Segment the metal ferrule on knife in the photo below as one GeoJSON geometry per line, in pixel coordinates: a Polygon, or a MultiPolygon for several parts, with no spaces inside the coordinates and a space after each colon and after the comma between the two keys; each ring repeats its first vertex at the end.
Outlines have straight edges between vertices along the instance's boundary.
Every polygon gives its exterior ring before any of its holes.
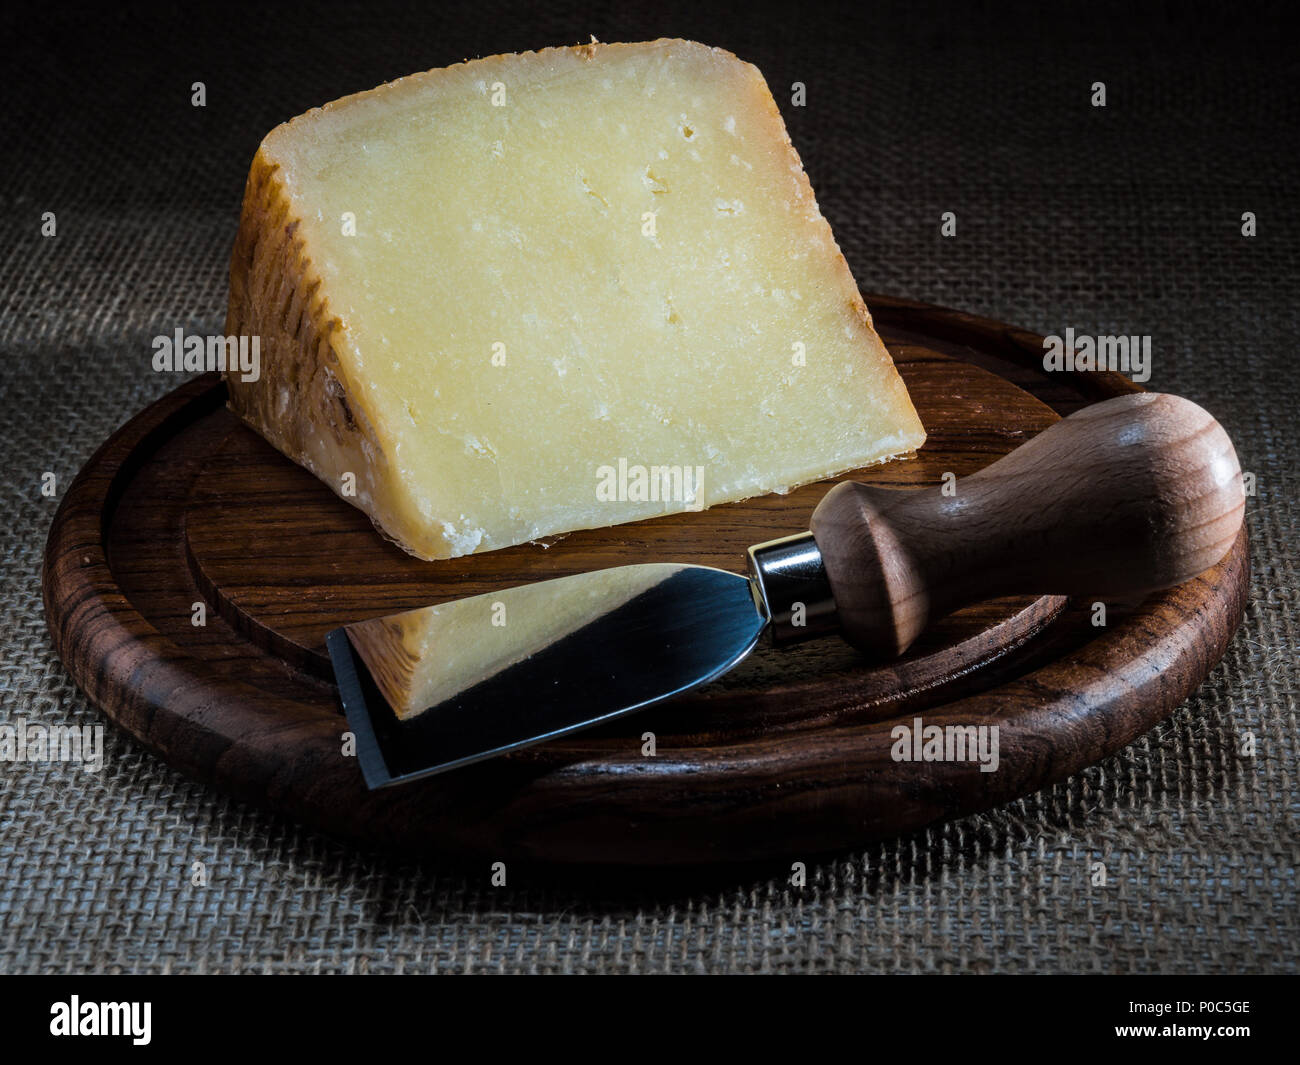
{"type": "Polygon", "coordinates": [[[811,532],[804,532],[751,546],[747,551],[751,586],[758,606],[768,620],[770,637],[773,645],[784,646],[833,633],[839,628],[834,598],[821,553],[811,532]]]}

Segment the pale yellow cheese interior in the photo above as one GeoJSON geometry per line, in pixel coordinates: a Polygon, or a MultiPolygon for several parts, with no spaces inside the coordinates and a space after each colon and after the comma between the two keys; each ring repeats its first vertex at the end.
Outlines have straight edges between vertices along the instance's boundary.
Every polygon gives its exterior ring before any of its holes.
{"type": "Polygon", "coordinates": [[[395,715],[408,719],[451,700],[504,670],[590,624],[673,576],[682,568],[665,565],[638,565],[615,567],[519,587],[360,622],[346,627],[351,641],[395,715]]]}
{"type": "MultiPolygon", "coordinates": [[[[871,323],[758,70],[727,53],[688,42],[662,41],[500,56],[416,75],[311,112],[271,132],[260,151],[287,202],[316,299],[339,324],[330,339],[347,407],[372,436],[356,453],[371,467],[354,499],[388,535],[420,557],[449,557],[776,491],[916,450],[925,435],[903,385],[871,323]],[[629,466],[703,468],[697,499],[598,499],[602,469],[620,461],[629,466]]],[[[300,453],[289,452],[339,490],[342,458],[324,428],[308,428],[300,453]]],[[[266,406],[284,419],[313,417],[285,390],[266,406]]]]}

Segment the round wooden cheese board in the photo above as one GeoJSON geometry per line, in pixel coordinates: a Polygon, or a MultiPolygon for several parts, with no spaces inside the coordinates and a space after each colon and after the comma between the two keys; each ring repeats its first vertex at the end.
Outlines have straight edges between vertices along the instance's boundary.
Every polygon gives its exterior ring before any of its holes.
{"type": "MultiPolygon", "coordinates": [[[[734,672],[705,688],[619,722],[437,777],[370,793],[349,747],[323,637],[341,624],[538,580],[638,561],[691,562],[743,572],[748,545],[803,530],[831,480],[776,496],[442,562],[417,561],[378,535],[367,519],[228,413],[222,382],[209,374],[183,385],[129,421],[100,448],[67,491],[49,534],[43,581],[47,622],[60,658],[84,692],[112,720],[181,771],[235,796],[345,838],[425,853],[578,864],[653,865],[802,858],[977,811],[1031,793],[1112,754],[1174,711],[1221,658],[1244,613],[1249,565],[1245,530],[1223,562],[1196,579],[1140,602],[1107,602],[1103,627],[1090,598],[1024,597],[982,603],[938,622],[900,661],[872,664],[835,638],[780,651],[763,646],[734,672]],[[996,772],[977,761],[896,761],[896,726],[988,725],[999,729],[996,772]]],[[[1045,373],[1040,336],[958,312],[877,296],[867,300],[930,436],[918,457],[846,475],[873,484],[918,488],[974,473],[1076,408],[1138,388],[1118,373],[1045,373]]],[[[529,692],[520,691],[517,713],[528,714],[529,692]]]]}

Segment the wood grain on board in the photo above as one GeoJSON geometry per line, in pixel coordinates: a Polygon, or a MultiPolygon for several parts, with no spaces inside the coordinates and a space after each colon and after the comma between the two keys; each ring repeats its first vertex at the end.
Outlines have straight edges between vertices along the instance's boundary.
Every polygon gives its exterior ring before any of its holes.
{"type": "MultiPolygon", "coordinates": [[[[223,384],[207,375],[177,389],[132,419],[103,445],[69,488],[50,531],[43,574],[46,617],[59,655],[79,686],[105,714],[168,762],[194,778],[337,835],[413,851],[620,865],[686,864],[815,854],[983,809],[1043,788],[1118,750],[1173,712],[1221,658],[1244,612],[1249,566],[1245,530],[1219,565],[1183,584],[1136,602],[1107,598],[1108,625],[1091,625],[1091,598],[1021,596],[977,603],[933,624],[897,662],[869,661],[836,638],[781,651],[762,647],[734,672],[706,688],[607,726],[406,786],[369,793],[354,759],[341,753],[345,728],[322,639],[337,625],[541,579],[634,562],[691,562],[743,572],[748,545],[805,529],[830,480],[775,496],[441,562],[418,561],[378,536],[368,520],[226,412],[223,384]],[[890,731],[918,716],[927,724],[998,725],[998,771],[967,762],[897,762],[890,731]],[[656,756],[641,755],[644,731],[657,734],[656,756]],[[195,603],[204,603],[206,625],[193,625],[195,603]]],[[[920,487],[975,473],[1076,409],[1139,389],[1117,373],[1045,374],[1039,336],[961,313],[877,296],[868,302],[930,436],[920,455],[843,477],[878,486],[920,487]]],[[[528,714],[528,692],[519,692],[518,713],[528,714]]]]}

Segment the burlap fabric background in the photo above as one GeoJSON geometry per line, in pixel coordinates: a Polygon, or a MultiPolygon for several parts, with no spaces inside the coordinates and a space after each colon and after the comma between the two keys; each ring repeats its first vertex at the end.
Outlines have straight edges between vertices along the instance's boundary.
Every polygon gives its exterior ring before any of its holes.
{"type": "Polygon", "coordinates": [[[227,261],[247,165],[263,133],[306,108],[401,74],[484,54],[581,41],[686,36],[727,47],[762,67],[825,209],[862,287],[959,307],[1043,332],[1152,334],[1155,387],[1192,397],[1220,417],[1260,486],[1248,512],[1254,551],[1253,601],[1236,643],[1197,696],[1154,733],[1066,784],[1001,810],[815,865],[802,893],[787,888],[784,868],[628,881],[516,874],[509,889],[490,889],[486,873],[363,853],[206,792],[108,729],[107,768],[0,766],[0,971],[408,971],[951,971],[1218,972],[1295,970],[1297,945],[1296,500],[1297,65],[1278,13],[1230,4],[1208,13],[1088,5],[1076,15],[865,5],[838,15],[790,2],[770,11],[668,2],[616,12],[565,3],[539,9],[494,0],[455,8],[366,4],[354,12],[175,15],[164,12],[6,14],[0,357],[3,471],[0,720],[97,722],[51,651],[40,607],[39,563],[54,503],[39,494],[44,470],[66,484],[107,433],[175,383],[149,372],[150,337],[177,328],[212,333],[223,326],[227,261]],[[209,887],[188,886],[193,860],[207,862],[209,887]],[[957,213],[958,237],[939,237],[939,215],[957,213]],[[1093,81],[1107,83],[1108,107],[1088,105],[1093,81]],[[57,238],[39,235],[43,211],[57,212],[57,238]],[[1089,864],[1102,860],[1109,886],[1090,887],[1089,864]],[[206,82],[207,108],[190,106],[192,82],[206,82]],[[793,81],[807,84],[807,107],[789,106],[793,81]],[[1258,236],[1241,236],[1242,211],[1258,215],[1258,236]],[[1244,732],[1258,738],[1254,760],[1237,754],[1244,732]]]}

